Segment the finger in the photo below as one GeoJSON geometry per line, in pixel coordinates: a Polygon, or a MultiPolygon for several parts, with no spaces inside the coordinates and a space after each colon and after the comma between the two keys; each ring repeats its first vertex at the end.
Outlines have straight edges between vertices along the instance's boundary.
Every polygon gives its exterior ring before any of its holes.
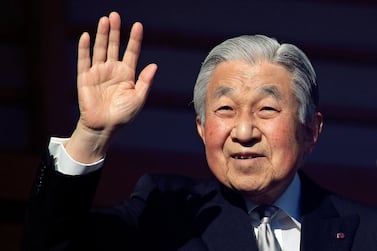
{"type": "Polygon", "coordinates": [[[143,27],[141,23],[137,22],[132,26],[132,27],[129,40],[127,46],[126,50],[123,57],[123,62],[124,62],[130,67],[133,69],[136,69],[137,64],[141,48],[142,39],[143,35],[143,27]]]}
{"type": "Polygon", "coordinates": [[[139,96],[145,99],[147,95],[148,94],[153,82],[153,80],[158,68],[156,64],[151,64],[147,66],[146,66],[141,72],[137,81],[135,87],[139,96]]]}
{"type": "Polygon", "coordinates": [[[82,34],[79,40],[78,49],[78,59],[77,66],[78,74],[80,74],[88,70],[90,70],[89,69],[91,65],[90,52],[90,37],[88,33],[86,32],[82,34]]]}
{"type": "Polygon", "coordinates": [[[99,20],[98,24],[94,47],[93,50],[93,62],[91,63],[95,64],[104,62],[107,58],[107,50],[109,31],[109,20],[107,17],[103,17],[99,20]]]}
{"type": "Polygon", "coordinates": [[[114,61],[119,59],[119,51],[120,35],[121,19],[118,13],[117,12],[113,12],[109,15],[110,31],[108,44],[107,55],[107,59],[110,60],[114,60],[114,61]]]}

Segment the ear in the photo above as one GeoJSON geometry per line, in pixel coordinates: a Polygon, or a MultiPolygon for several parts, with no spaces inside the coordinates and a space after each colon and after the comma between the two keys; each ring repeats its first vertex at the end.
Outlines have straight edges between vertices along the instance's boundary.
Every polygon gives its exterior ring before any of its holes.
{"type": "Polygon", "coordinates": [[[322,131],[323,123],[323,116],[320,112],[316,112],[312,121],[307,125],[306,126],[305,145],[306,145],[305,150],[305,154],[310,154],[318,140],[319,137],[322,131]]]}
{"type": "Polygon", "coordinates": [[[204,125],[205,124],[202,124],[201,120],[199,115],[196,116],[196,121],[197,131],[203,142],[205,145],[205,135],[204,130],[205,132],[204,125]]]}

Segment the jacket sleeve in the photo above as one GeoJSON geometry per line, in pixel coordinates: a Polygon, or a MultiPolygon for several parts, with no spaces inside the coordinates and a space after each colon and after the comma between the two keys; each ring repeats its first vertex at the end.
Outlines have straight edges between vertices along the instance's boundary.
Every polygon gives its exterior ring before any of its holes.
{"type": "Polygon", "coordinates": [[[31,197],[27,208],[24,229],[24,234],[22,244],[22,250],[68,250],[77,233],[88,216],[100,176],[100,170],[87,175],[79,176],[70,176],[62,174],[54,170],[54,160],[47,150],[42,159],[32,188],[31,197]]]}
{"type": "Polygon", "coordinates": [[[134,190],[129,199],[111,208],[97,209],[92,209],[92,203],[100,177],[100,170],[85,175],[73,176],[65,175],[55,171],[53,159],[48,151],[41,162],[32,190],[31,198],[27,209],[22,246],[22,251],[41,251],[48,250],[63,251],[81,250],[152,250],[159,245],[165,247],[175,247],[184,243],[193,235],[192,231],[193,218],[203,201],[202,197],[191,192],[192,180],[175,176],[143,175],[137,183],[134,190]],[[177,236],[181,239],[167,238],[169,236],[177,236]]]}
{"type": "Polygon", "coordinates": [[[53,158],[47,150],[41,161],[32,189],[30,200],[26,212],[23,237],[21,245],[23,251],[36,251],[53,250],[57,251],[78,250],[120,250],[136,250],[142,240],[139,229],[139,218],[146,206],[149,193],[156,185],[154,181],[144,182],[145,178],[138,182],[135,189],[136,195],[118,205],[108,208],[92,208],[93,201],[100,178],[102,169],[83,175],[73,176],[60,173],[55,170],[53,158]]]}

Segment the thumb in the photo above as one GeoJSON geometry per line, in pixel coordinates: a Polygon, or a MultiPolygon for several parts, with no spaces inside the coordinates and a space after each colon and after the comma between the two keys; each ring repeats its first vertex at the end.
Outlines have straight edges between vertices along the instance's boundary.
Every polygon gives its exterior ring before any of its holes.
{"type": "Polygon", "coordinates": [[[158,68],[157,64],[148,64],[140,73],[138,79],[136,83],[135,89],[136,89],[138,95],[144,98],[146,97],[152,85],[154,77],[157,71],[157,67],[158,68]]]}

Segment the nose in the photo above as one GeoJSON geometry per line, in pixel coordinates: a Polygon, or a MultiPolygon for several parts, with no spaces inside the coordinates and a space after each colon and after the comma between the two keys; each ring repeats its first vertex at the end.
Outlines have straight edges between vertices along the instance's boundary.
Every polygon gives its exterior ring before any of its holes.
{"type": "Polygon", "coordinates": [[[259,137],[258,134],[259,136],[258,130],[253,121],[252,116],[246,115],[242,115],[244,116],[240,116],[237,120],[235,120],[234,126],[231,132],[231,136],[233,140],[243,144],[249,144],[251,143],[259,137]]]}

